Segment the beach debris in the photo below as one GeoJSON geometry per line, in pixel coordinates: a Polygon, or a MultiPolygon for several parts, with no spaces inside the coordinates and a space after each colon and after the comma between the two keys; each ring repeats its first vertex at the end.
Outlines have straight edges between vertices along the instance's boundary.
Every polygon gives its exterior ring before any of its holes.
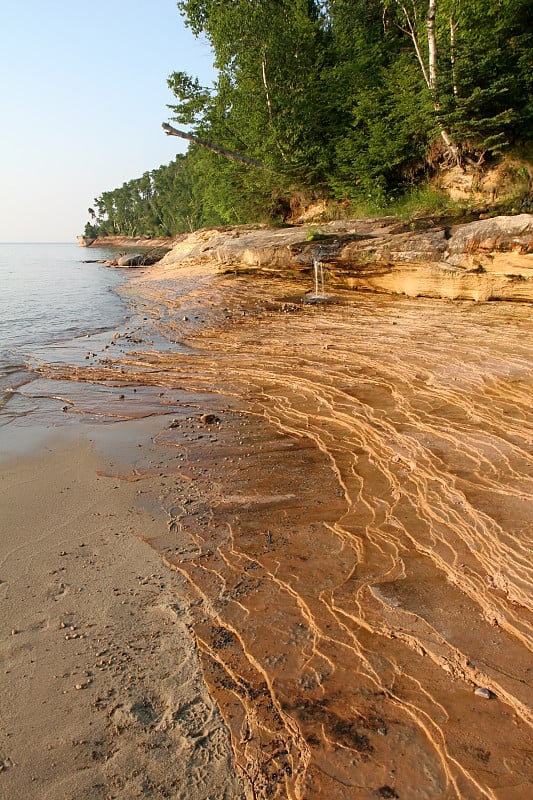
{"type": "Polygon", "coordinates": [[[484,687],[476,687],[474,691],[474,694],[479,697],[481,697],[485,699],[492,699],[494,696],[492,692],[488,689],[484,687]]]}
{"type": "Polygon", "coordinates": [[[215,414],[211,413],[205,413],[200,418],[200,422],[205,425],[217,424],[221,421],[215,414]]]}
{"type": "Polygon", "coordinates": [[[378,789],[378,797],[383,798],[391,799],[393,800],[399,797],[398,793],[391,787],[386,784],[378,789]]]}

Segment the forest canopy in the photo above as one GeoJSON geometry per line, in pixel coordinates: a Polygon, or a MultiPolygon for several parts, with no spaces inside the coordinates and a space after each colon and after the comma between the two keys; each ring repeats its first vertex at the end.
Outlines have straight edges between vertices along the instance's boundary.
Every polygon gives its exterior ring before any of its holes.
{"type": "Polygon", "coordinates": [[[217,76],[213,87],[203,87],[194,75],[178,70],[167,78],[176,100],[171,107],[171,123],[201,141],[191,143],[186,154],[95,199],[85,235],[109,234],[166,236],[205,226],[283,219],[288,215],[291,199],[299,196],[371,203],[382,207],[443,165],[473,165],[496,159],[509,148],[525,146],[533,140],[533,30],[530,0],[276,0],[180,0],[177,7],[194,33],[206,37],[212,47],[217,76]],[[207,142],[258,164],[235,161],[206,147],[207,142]]]}

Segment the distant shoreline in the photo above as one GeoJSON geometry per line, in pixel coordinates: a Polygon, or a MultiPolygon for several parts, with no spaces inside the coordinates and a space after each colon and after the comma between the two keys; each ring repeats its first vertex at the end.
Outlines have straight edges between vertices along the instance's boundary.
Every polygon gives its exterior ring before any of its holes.
{"type": "Polygon", "coordinates": [[[117,247],[150,249],[154,247],[171,246],[176,242],[180,240],[181,236],[151,238],[146,236],[132,237],[117,235],[112,236],[98,237],[94,239],[82,236],[77,236],[78,244],[82,247],[117,247]]]}

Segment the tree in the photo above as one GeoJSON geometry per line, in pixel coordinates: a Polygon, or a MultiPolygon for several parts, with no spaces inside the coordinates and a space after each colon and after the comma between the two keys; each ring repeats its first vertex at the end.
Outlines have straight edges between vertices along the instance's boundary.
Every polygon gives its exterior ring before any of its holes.
{"type": "Polygon", "coordinates": [[[441,101],[439,95],[436,21],[438,0],[383,0],[384,11],[389,14],[394,23],[411,41],[424,81],[429,91],[436,116],[439,132],[449,155],[457,164],[460,160],[459,149],[442,121],[440,113],[441,109],[441,101]]]}
{"type": "Polygon", "coordinates": [[[496,156],[510,145],[530,142],[533,137],[533,31],[528,23],[531,0],[287,0],[180,0],[178,5],[193,33],[205,35],[213,48],[218,75],[212,88],[181,70],[167,78],[176,100],[170,107],[178,126],[163,124],[166,132],[189,140],[188,153],[95,199],[90,224],[102,233],[168,235],[204,225],[276,219],[285,215],[291,196],[333,196],[369,202],[379,209],[441,164],[481,162],[496,156]]]}
{"type": "Polygon", "coordinates": [[[479,162],[488,154],[493,155],[513,143],[530,140],[533,132],[532,90],[533,86],[533,29],[524,22],[532,16],[529,0],[508,0],[504,3],[492,3],[487,0],[448,0],[448,5],[442,7],[449,16],[450,24],[449,54],[450,72],[442,87],[442,117],[463,149],[479,162]]]}
{"type": "Polygon", "coordinates": [[[212,45],[219,74],[214,93],[202,88],[197,80],[179,72],[172,75],[168,82],[180,102],[172,107],[179,122],[194,124],[193,134],[202,138],[209,129],[209,139],[221,147],[265,164],[275,172],[302,178],[310,174],[316,177],[324,174],[328,155],[327,134],[332,122],[323,111],[329,107],[318,102],[327,93],[320,74],[327,54],[327,34],[319,5],[309,0],[267,0],[261,3],[238,0],[230,4],[221,4],[212,0],[187,0],[178,4],[194,32],[205,34],[212,45]]]}

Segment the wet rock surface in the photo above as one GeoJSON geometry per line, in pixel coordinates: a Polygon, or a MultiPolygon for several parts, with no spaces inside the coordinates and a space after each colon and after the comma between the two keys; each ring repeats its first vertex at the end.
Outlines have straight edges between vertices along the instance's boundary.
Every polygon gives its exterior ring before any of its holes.
{"type": "MultiPolygon", "coordinates": [[[[206,682],[229,730],[235,761],[249,798],[275,798],[511,798],[527,795],[533,785],[531,655],[533,649],[532,562],[533,443],[531,317],[528,304],[447,302],[336,290],[330,303],[303,304],[302,283],[276,277],[223,275],[197,261],[165,263],[132,285],[160,339],[158,345],[137,347],[124,337],[88,366],[42,365],[42,382],[60,385],[80,415],[93,411],[99,400],[103,413],[140,414],[145,401],[153,414],[168,413],[154,442],[161,448],[160,465],[121,476],[125,482],[159,474],[167,476],[156,501],[168,511],[168,526],[146,538],[167,565],[185,578],[187,604],[206,682]],[[287,304],[298,306],[299,313],[286,313],[287,304]],[[115,412],[117,392],[125,395],[115,412]]],[[[149,697],[117,712],[117,726],[127,717],[152,719],[155,702],[149,697]]]]}
{"type": "Polygon", "coordinates": [[[175,537],[154,544],[191,583],[196,634],[207,678],[231,731],[238,764],[258,797],[373,797],[386,786],[399,797],[504,797],[533,780],[527,749],[531,720],[531,573],[522,555],[531,548],[531,426],[528,343],[518,344],[530,322],[520,309],[464,306],[443,308],[432,304],[359,301],[353,307],[335,306],[298,314],[298,324],[277,313],[248,329],[225,333],[213,357],[214,342],[209,343],[211,369],[246,387],[252,416],[222,415],[218,441],[206,452],[201,440],[187,441],[187,461],[193,477],[185,510],[176,517],[175,537]],[[471,702],[475,686],[487,687],[494,703],[471,702]]]}

